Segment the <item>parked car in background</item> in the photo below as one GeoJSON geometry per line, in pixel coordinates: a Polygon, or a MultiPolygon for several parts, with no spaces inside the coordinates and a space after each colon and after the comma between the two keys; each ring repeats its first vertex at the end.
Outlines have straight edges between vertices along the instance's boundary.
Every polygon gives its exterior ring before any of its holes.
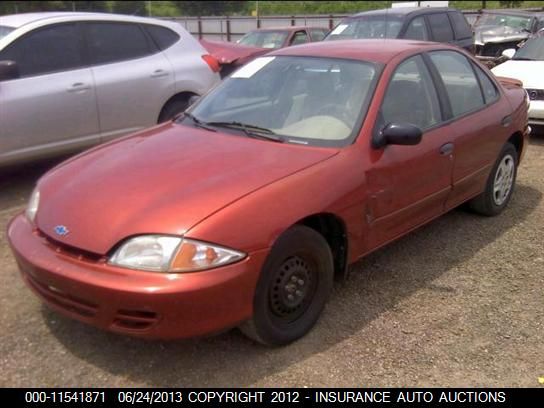
{"type": "Polygon", "coordinates": [[[529,117],[529,124],[534,127],[537,126],[544,127],[544,34],[530,39],[518,50],[510,49],[503,52],[511,57],[511,59],[493,68],[492,71],[497,76],[514,78],[522,82],[528,94],[530,100],[529,117]]]}
{"type": "Polygon", "coordinates": [[[221,75],[223,78],[253,59],[259,56],[267,53],[274,49],[323,40],[329,31],[329,29],[321,27],[293,26],[288,27],[266,28],[250,31],[235,43],[220,41],[201,40],[201,44],[208,50],[208,52],[218,60],[221,66],[221,75]]]}
{"type": "Polygon", "coordinates": [[[0,17],[0,166],[80,150],[116,137],[166,121],[185,109],[191,96],[203,94],[219,81],[218,64],[180,24],[159,20],[110,14],[88,13],[30,13],[0,17]]]}
{"type": "Polygon", "coordinates": [[[517,49],[520,43],[527,39],[533,34],[544,28],[544,12],[534,12],[515,10],[483,10],[481,15],[474,27],[475,33],[475,53],[480,60],[489,61],[492,66],[500,56],[504,50],[512,48],[517,49]]]}
{"type": "Polygon", "coordinates": [[[166,338],[200,336],[240,325],[245,334],[262,343],[280,345],[295,341],[314,326],[331,292],[334,276],[343,277],[349,264],[467,201],[476,212],[489,216],[498,214],[506,208],[514,189],[517,169],[527,145],[527,100],[518,80],[505,80],[503,85],[465,51],[445,44],[397,40],[358,40],[315,43],[276,50],[243,66],[187,110],[181,118],[97,148],[57,166],[38,181],[25,214],[17,215],[8,226],[8,238],[27,285],[52,308],[73,318],[115,332],[144,337],[166,338]]]}
{"type": "Polygon", "coordinates": [[[433,7],[421,8],[396,8],[376,10],[359,13],[342,20],[328,35],[324,40],[387,38],[410,39],[454,44],[472,53],[474,43],[472,30],[464,16],[460,11],[450,8],[437,8],[433,7]]]}

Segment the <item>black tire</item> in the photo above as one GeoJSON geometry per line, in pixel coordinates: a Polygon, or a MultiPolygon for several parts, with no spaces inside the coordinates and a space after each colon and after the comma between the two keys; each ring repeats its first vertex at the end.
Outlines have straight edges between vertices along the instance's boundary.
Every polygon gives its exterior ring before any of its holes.
{"type": "Polygon", "coordinates": [[[162,109],[158,119],[158,123],[162,123],[173,119],[178,114],[183,112],[187,109],[189,102],[189,97],[185,98],[181,98],[172,100],[167,103],[162,109]]]}
{"type": "Polygon", "coordinates": [[[332,290],[334,273],[333,258],[330,248],[323,236],[311,228],[297,225],[286,231],[275,243],[263,267],[257,286],[254,299],[254,316],[239,327],[246,336],[265,345],[283,345],[292,342],[305,335],[314,325],[318,319],[332,290]]]}
{"type": "Polygon", "coordinates": [[[487,216],[494,216],[500,214],[505,208],[510,200],[514,190],[517,175],[518,155],[515,146],[508,142],[504,146],[496,161],[488,178],[484,192],[468,202],[469,208],[475,212],[487,216]],[[501,173],[501,164],[506,162],[513,164],[512,174],[510,178],[510,187],[507,193],[502,195],[495,192],[495,182],[501,173]]]}

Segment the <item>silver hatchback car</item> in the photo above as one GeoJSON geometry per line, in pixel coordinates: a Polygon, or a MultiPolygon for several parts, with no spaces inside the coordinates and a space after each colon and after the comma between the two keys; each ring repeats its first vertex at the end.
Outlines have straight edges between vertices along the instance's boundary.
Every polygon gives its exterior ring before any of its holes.
{"type": "Polygon", "coordinates": [[[80,150],[167,120],[186,109],[191,96],[201,95],[219,81],[218,64],[192,36],[177,23],[147,18],[95,13],[30,13],[0,17],[0,166],[80,150]]]}

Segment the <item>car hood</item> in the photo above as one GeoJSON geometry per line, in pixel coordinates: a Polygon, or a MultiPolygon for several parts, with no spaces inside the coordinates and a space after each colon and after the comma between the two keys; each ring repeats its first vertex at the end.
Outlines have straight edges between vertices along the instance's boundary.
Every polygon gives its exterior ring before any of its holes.
{"type": "Polygon", "coordinates": [[[514,78],[522,82],[524,88],[535,89],[544,89],[544,78],[542,75],[544,72],[544,61],[533,61],[513,60],[509,60],[493,68],[492,72],[497,76],[514,78]]]}
{"type": "Polygon", "coordinates": [[[529,37],[529,33],[518,28],[504,26],[482,25],[474,28],[475,33],[474,37],[475,39],[475,43],[480,45],[488,43],[498,43],[516,41],[521,41],[529,37]]]}
{"type": "Polygon", "coordinates": [[[271,51],[271,49],[256,47],[252,47],[229,42],[219,41],[200,40],[201,45],[214,57],[222,64],[228,64],[241,59],[245,59],[249,57],[256,57],[271,51]]]}
{"type": "Polygon", "coordinates": [[[337,150],[277,143],[205,130],[169,123],[94,149],[66,162],[45,175],[39,182],[40,202],[35,224],[44,234],[61,243],[96,254],[105,254],[120,241],[130,236],[153,233],[181,235],[202,220],[240,198],[266,185],[335,155],[337,150]],[[68,233],[59,235],[54,230],[63,225],[68,233]]]}

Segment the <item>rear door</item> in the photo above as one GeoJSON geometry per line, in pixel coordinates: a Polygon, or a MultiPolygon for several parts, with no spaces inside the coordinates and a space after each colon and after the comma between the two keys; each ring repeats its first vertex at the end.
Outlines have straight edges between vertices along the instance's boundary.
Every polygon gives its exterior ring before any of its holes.
{"type": "Polygon", "coordinates": [[[429,52],[429,56],[443,85],[443,91],[447,96],[451,114],[451,118],[444,131],[451,135],[455,142],[455,160],[452,179],[453,183],[453,191],[447,202],[447,209],[452,208],[483,191],[488,176],[492,166],[502,146],[503,141],[508,138],[508,117],[510,109],[507,103],[501,103],[500,95],[496,86],[487,74],[462,53],[449,50],[429,52]]]}
{"type": "Polygon", "coordinates": [[[157,47],[139,24],[119,22],[86,22],[85,33],[95,82],[101,130],[103,141],[156,124],[162,107],[174,88],[174,74],[169,61],[157,47]]]}
{"type": "Polygon", "coordinates": [[[0,161],[12,161],[87,147],[98,142],[100,138],[93,77],[90,69],[85,67],[79,26],[74,23],[64,23],[37,29],[19,38],[0,53],[0,60],[12,60],[18,63],[20,78],[0,82],[0,161]]]}

